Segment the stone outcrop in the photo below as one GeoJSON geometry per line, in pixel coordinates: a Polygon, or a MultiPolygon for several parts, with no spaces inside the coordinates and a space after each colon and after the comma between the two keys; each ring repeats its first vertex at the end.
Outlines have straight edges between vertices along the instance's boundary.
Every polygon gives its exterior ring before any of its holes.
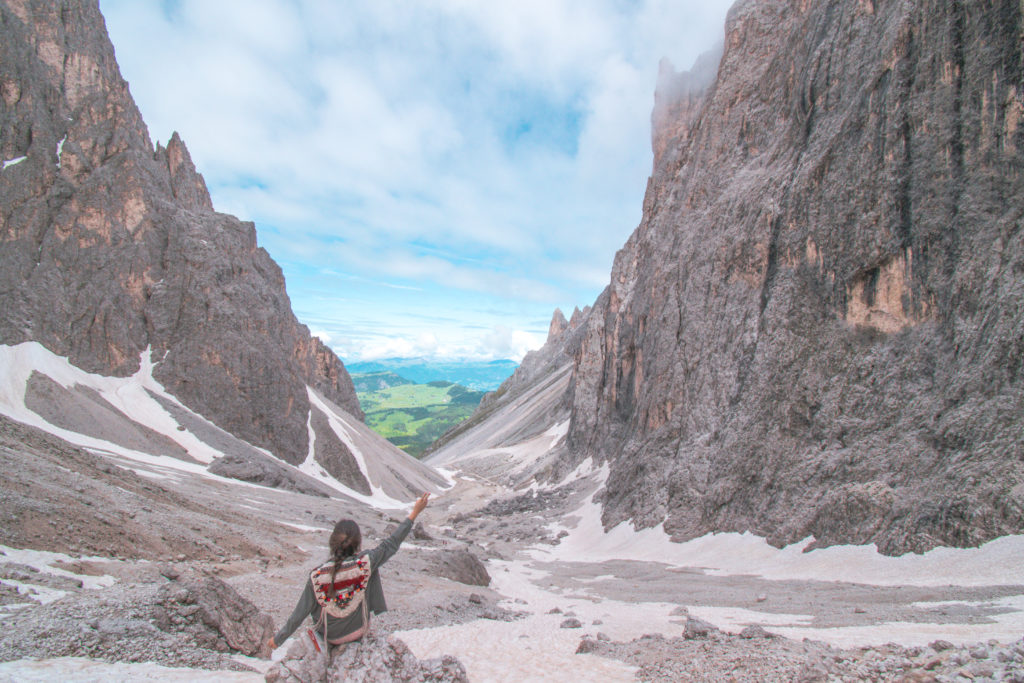
{"type": "Polygon", "coordinates": [[[339,359],[294,318],[280,268],[257,243],[254,225],[214,211],[206,186],[179,135],[155,147],[118,69],[96,0],[10,0],[0,3],[0,264],[0,344],[37,341],[88,372],[124,376],[135,372],[144,351],[153,355],[155,377],[183,403],[228,432],[295,464],[304,461],[308,450],[308,385],[361,420],[362,415],[350,379],[339,359]]]}
{"type": "Polygon", "coordinates": [[[435,575],[468,585],[486,586],[490,584],[491,579],[484,565],[474,554],[464,549],[441,549],[434,553],[433,561],[429,566],[428,571],[435,575]]]}
{"type": "Polygon", "coordinates": [[[952,3],[929,0],[865,0],[857,2],[739,0],[729,14],[717,78],[700,93],[690,85],[702,78],[662,72],[654,117],[655,168],[645,197],[643,220],[616,258],[609,286],[593,306],[575,356],[566,472],[591,454],[611,467],[602,503],[606,528],[630,519],[638,527],[661,525],[679,541],[714,531],[752,531],[779,545],[814,536],[818,545],[874,542],[885,553],[927,550],[937,545],[969,546],[1024,529],[1024,242],[1022,238],[1024,71],[1020,2],[952,3]]]}
{"type": "Polygon", "coordinates": [[[310,638],[296,638],[285,657],[269,670],[264,679],[269,683],[308,683],[312,681],[359,683],[393,682],[398,683],[434,682],[439,683],[465,683],[469,680],[461,661],[449,655],[434,659],[418,660],[403,641],[394,637],[384,638],[371,634],[352,644],[331,648],[330,653],[317,653],[310,638]]]}
{"type": "Polygon", "coordinates": [[[160,588],[154,609],[154,624],[163,631],[187,634],[201,647],[222,652],[235,652],[257,657],[263,653],[266,641],[273,635],[273,621],[270,616],[262,613],[249,601],[228,584],[215,577],[189,574],[180,576],[176,571],[167,571],[172,579],[160,588]]]}

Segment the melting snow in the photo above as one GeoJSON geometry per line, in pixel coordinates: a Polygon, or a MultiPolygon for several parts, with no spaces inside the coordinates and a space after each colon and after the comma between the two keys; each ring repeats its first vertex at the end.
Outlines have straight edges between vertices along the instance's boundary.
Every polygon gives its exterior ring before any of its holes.
{"type": "Polygon", "coordinates": [[[19,549],[0,545],[0,563],[8,561],[33,567],[43,573],[81,580],[84,588],[89,589],[96,589],[108,587],[114,584],[117,580],[111,575],[95,576],[81,575],[52,565],[57,562],[67,562],[90,561],[108,562],[110,558],[100,557],[74,557],[61,553],[28,549],[19,549]]]}
{"type": "MultiPolygon", "coordinates": [[[[219,476],[209,472],[203,463],[209,463],[223,454],[180,426],[173,416],[151,396],[150,392],[189,410],[167,391],[152,376],[154,362],[148,349],[141,354],[139,371],[127,378],[109,377],[88,373],[70,364],[67,359],[54,354],[37,342],[27,342],[14,346],[0,345],[0,414],[41,429],[79,446],[102,454],[143,464],[145,468],[130,467],[138,474],[155,479],[175,479],[182,473],[189,473],[225,483],[255,488],[264,488],[257,484],[219,476]],[[165,436],[182,446],[196,462],[189,462],[168,456],[156,456],[55,426],[27,407],[25,401],[27,382],[35,370],[68,389],[80,385],[92,389],[128,418],[165,436]]],[[[324,472],[317,478],[347,495],[362,499],[357,493],[349,491],[324,472]]],[[[268,450],[253,446],[270,457],[275,457],[268,450]]],[[[214,425],[198,414],[192,413],[195,418],[214,425]]],[[[390,507],[403,507],[402,502],[390,507]]]]}
{"type": "Polygon", "coordinates": [[[316,532],[331,531],[331,529],[324,527],[318,527],[294,523],[282,521],[280,523],[285,525],[296,529],[300,531],[311,532],[316,532]]]}
{"type": "MultiPolygon", "coordinates": [[[[26,385],[33,372],[38,371],[67,389],[80,385],[93,389],[106,401],[130,419],[146,426],[178,443],[194,458],[201,463],[208,463],[222,454],[196,437],[191,432],[178,430],[179,424],[148,392],[152,392],[181,406],[152,376],[153,363],[148,349],[141,354],[139,370],[130,378],[108,377],[88,373],[72,365],[64,358],[54,354],[36,342],[26,342],[15,346],[0,345],[0,411],[12,418],[46,430],[81,446],[131,453],[133,458],[136,451],[111,444],[101,440],[57,428],[26,407],[24,400],[26,385]]],[[[165,456],[162,460],[177,460],[165,456]]]]}
{"type": "MultiPolygon", "coordinates": [[[[334,488],[341,490],[348,496],[378,509],[402,509],[411,508],[408,503],[394,499],[373,483],[364,455],[355,443],[343,418],[328,407],[316,393],[307,387],[307,392],[311,405],[322,411],[335,434],[347,447],[355,459],[360,470],[370,487],[372,493],[368,496],[357,492],[342,485],[331,477],[331,481],[334,488]]],[[[327,474],[313,459],[313,432],[310,415],[308,426],[310,434],[310,448],[306,460],[299,468],[318,479],[327,474]],[[316,467],[323,475],[312,474],[316,467]]]]}
{"type": "Polygon", "coordinates": [[[262,674],[252,672],[218,671],[184,668],[172,668],[150,663],[110,663],[78,657],[62,657],[39,660],[19,660],[0,663],[0,681],[39,682],[62,681],[72,683],[80,683],[102,681],[154,681],[187,683],[196,682],[257,683],[265,680],[262,674]]]}
{"type": "Polygon", "coordinates": [[[725,533],[711,534],[682,543],[672,542],[662,526],[637,531],[626,521],[606,533],[601,523],[601,506],[592,499],[567,517],[579,519],[576,525],[554,524],[552,531],[567,530],[568,534],[557,547],[543,546],[530,550],[536,559],[599,562],[615,559],[631,559],[665,563],[677,566],[700,568],[713,575],[751,575],[776,580],[813,580],[846,582],[885,586],[948,586],[1024,585],[1024,535],[1001,537],[979,547],[963,549],[942,547],[924,553],[893,557],[880,554],[875,546],[836,546],[802,552],[813,539],[808,538],[780,549],[772,546],[764,539],[749,533],[725,533]]]}
{"type": "Polygon", "coordinates": [[[28,156],[22,156],[11,159],[3,161],[0,170],[4,170],[8,167],[18,164],[26,160],[28,156]]]}

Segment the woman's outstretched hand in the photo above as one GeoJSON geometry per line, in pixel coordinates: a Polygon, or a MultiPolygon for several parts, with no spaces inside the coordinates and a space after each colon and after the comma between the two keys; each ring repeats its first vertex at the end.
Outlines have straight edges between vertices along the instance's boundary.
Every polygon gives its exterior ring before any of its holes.
{"type": "Polygon", "coordinates": [[[430,494],[428,493],[424,493],[414,502],[413,508],[408,517],[412,521],[414,521],[427,505],[430,494]]]}

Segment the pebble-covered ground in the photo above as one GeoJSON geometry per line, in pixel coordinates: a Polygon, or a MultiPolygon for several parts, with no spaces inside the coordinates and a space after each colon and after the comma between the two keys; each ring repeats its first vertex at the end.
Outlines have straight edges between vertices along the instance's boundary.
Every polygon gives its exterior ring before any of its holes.
{"type": "MultiPolygon", "coordinates": [[[[724,576],[647,561],[574,562],[564,557],[546,560],[536,549],[557,548],[565,536],[549,524],[575,509],[590,492],[580,488],[522,496],[482,479],[461,479],[455,490],[434,500],[422,517],[423,524],[381,572],[390,610],[372,621],[377,634],[404,633],[418,658],[441,656],[446,633],[511,633],[518,628],[517,647],[563,659],[575,675],[565,680],[587,680],[586,671],[612,670],[629,678],[654,681],[859,681],[1024,681],[1024,635],[953,643],[940,636],[912,647],[890,643],[855,649],[773,634],[770,626],[740,634],[723,623],[700,626],[715,609],[753,610],[785,620],[803,614],[814,628],[874,628],[896,621],[984,631],[1007,611],[997,601],[1024,595],[1022,586],[931,587],[869,586],[837,582],[768,580],[752,576],[724,576]],[[473,581],[475,569],[463,563],[466,553],[485,561],[493,580],[488,587],[473,581]],[[416,636],[432,632],[435,651],[419,651],[431,639],[416,636]],[[617,663],[602,670],[595,662],[617,663]]],[[[3,473],[6,525],[0,546],[0,661],[81,657],[110,662],[142,662],[212,671],[248,670],[258,678],[270,662],[242,654],[197,622],[180,582],[205,577],[221,579],[252,602],[276,629],[291,612],[309,568],[323,558],[329,527],[341,516],[353,516],[363,527],[367,546],[381,540],[404,513],[372,511],[350,503],[219,481],[116,460],[68,447],[58,440],[4,424],[0,452],[11,464],[3,473]],[[45,486],[65,491],[64,513],[33,504],[33,470],[15,468],[21,448],[31,456],[57,464],[45,486]],[[119,543],[120,523],[127,524],[131,532],[119,543]]],[[[497,659],[499,652],[485,639],[462,644],[473,681],[472,657],[497,659]]]]}

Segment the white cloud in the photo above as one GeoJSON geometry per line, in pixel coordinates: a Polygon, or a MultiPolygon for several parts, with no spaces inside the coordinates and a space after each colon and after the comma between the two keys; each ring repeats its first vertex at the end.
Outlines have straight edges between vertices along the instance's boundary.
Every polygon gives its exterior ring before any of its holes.
{"type": "Polygon", "coordinates": [[[527,352],[543,345],[544,340],[542,336],[522,330],[513,330],[503,326],[469,335],[464,331],[439,337],[431,332],[405,336],[372,335],[362,339],[345,339],[331,345],[337,354],[347,360],[373,360],[396,357],[411,358],[423,357],[450,360],[484,360],[507,359],[520,361],[527,352]]]}
{"type": "Polygon", "coordinates": [[[332,336],[327,332],[322,330],[310,328],[310,333],[312,337],[320,338],[320,341],[329,346],[331,342],[332,336]]]}
{"type": "MultiPolygon", "coordinates": [[[[660,56],[684,67],[721,36],[727,1],[669,0],[523,0],[513,3],[440,0],[427,4],[383,0],[367,3],[315,0],[173,0],[163,1],[101,0],[118,59],[155,139],[165,141],[178,129],[209,184],[216,208],[256,222],[261,244],[284,264],[295,309],[309,310],[312,295],[287,264],[343,269],[350,275],[407,288],[489,296],[507,315],[491,324],[524,330],[540,306],[588,305],[607,282],[612,257],[637,224],[651,161],[649,119],[660,56]]],[[[350,324],[357,317],[379,327],[387,322],[367,308],[335,324],[350,324]]],[[[409,349],[424,347],[413,331],[409,349]]],[[[450,342],[438,336],[438,354],[450,342]]]]}

